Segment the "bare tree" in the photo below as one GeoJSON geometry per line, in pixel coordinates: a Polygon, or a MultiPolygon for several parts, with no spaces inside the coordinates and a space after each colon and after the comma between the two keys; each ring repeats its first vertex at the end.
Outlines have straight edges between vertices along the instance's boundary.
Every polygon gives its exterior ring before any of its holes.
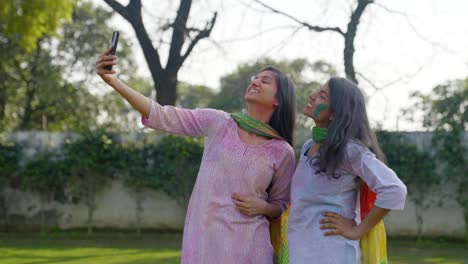
{"type": "Polygon", "coordinates": [[[368,6],[374,2],[373,0],[356,0],[357,4],[353,10],[350,17],[347,27],[346,31],[344,31],[339,27],[328,27],[313,25],[304,21],[300,20],[293,16],[282,11],[276,9],[266,4],[259,0],[253,0],[257,3],[274,13],[279,14],[288,18],[292,20],[301,25],[309,30],[317,32],[322,32],[329,31],[334,32],[338,34],[343,37],[344,41],[344,63],[345,73],[347,77],[357,83],[356,72],[354,66],[354,55],[355,51],[354,44],[359,23],[362,16],[368,6]]]}
{"type": "Polygon", "coordinates": [[[198,42],[203,39],[209,37],[216,21],[217,13],[215,12],[211,20],[207,22],[203,29],[191,28],[187,26],[192,0],[180,0],[180,4],[174,22],[168,26],[173,29],[168,58],[165,68],[162,65],[158,49],[154,47],[150,38],[145,28],[142,17],[142,5],[141,0],[131,0],[126,7],[114,0],[104,0],[112,9],[118,13],[130,23],[134,30],[143,52],[145,58],[153,79],[155,88],[157,92],[156,100],[163,105],[174,105],[176,100],[177,93],[176,88],[178,80],[178,72],[198,42]],[[182,51],[183,47],[188,37],[190,40],[186,49],[182,51]],[[191,35],[192,31],[196,33],[192,38],[191,35]]]}

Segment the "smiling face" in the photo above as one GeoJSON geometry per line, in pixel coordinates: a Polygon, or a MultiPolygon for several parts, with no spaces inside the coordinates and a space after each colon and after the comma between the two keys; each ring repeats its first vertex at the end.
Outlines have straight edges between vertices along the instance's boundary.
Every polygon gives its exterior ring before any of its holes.
{"type": "Polygon", "coordinates": [[[323,85],[319,91],[313,93],[309,96],[309,100],[303,111],[304,115],[305,115],[313,119],[317,125],[319,124],[327,126],[333,117],[333,111],[331,110],[330,91],[328,86],[328,82],[323,85]]]}
{"type": "Polygon", "coordinates": [[[251,83],[247,89],[244,97],[247,103],[253,103],[261,105],[267,108],[275,109],[278,105],[278,101],[276,97],[277,89],[278,85],[276,75],[274,72],[268,70],[259,73],[253,77],[251,83]]]}

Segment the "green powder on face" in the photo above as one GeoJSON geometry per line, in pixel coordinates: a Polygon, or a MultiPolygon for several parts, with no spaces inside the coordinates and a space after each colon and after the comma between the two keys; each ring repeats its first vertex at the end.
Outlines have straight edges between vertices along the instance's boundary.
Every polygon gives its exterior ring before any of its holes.
{"type": "Polygon", "coordinates": [[[324,110],[328,109],[328,106],[324,104],[319,104],[316,108],[313,113],[314,117],[318,117],[320,113],[324,110]]]}

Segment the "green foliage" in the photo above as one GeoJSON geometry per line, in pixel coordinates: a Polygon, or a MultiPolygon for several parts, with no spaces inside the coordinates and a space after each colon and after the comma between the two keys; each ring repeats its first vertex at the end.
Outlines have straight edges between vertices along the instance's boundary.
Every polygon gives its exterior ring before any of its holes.
{"type": "Polygon", "coordinates": [[[179,202],[180,205],[186,206],[192,190],[197,174],[202,155],[203,149],[202,141],[198,139],[176,136],[165,136],[157,145],[143,144],[140,142],[122,145],[119,152],[119,175],[123,177],[124,184],[130,189],[136,205],[136,230],[137,234],[141,234],[141,216],[143,211],[144,189],[150,189],[162,191],[179,202]]]}
{"type": "Polygon", "coordinates": [[[441,178],[436,169],[436,160],[429,152],[425,151],[419,150],[416,145],[410,143],[408,139],[402,133],[393,132],[379,131],[377,135],[383,151],[385,154],[389,165],[406,185],[408,190],[408,198],[415,204],[415,212],[417,220],[417,226],[418,238],[421,239],[422,235],[422,227],[424,220],[422,215],[424,210],[442,201],[440,200],[434,200],[432,193],[436,191],[441,182],[441,178]]]}
{"type": "Polygon", "coordinates": [[[96,197],[99,192],[108,186],[118,168],[116,165],[118,149],[116,147],[111,136],[102,130],[92,132],[87,132],[82,134],[78,140],[71,142],[67,142],[64,146],[64,154],[66,158],[65,162],[68,169],[65,174],[68,182],[67,190],[71,196],[73,201],[77,202],[83,200],[88,209],[88,234],[92,235],[93,218],[94,212],[97,208],[96,203],[96,197]]]}
{"type": "Polygon", "coordinates": [[[466,232],[466,241],[468,244],[468,194],[466,190],[468,189],[468,175],[467,156],[468,150],[464,134],[467,130],[468,126],[468,79],[453,81],[434,87],[431,93],[427,95],[419,93],[414,93],[413,96],[417,101],[414,108],[422,110],[424,115],[423,122],[423,126],[433,131],[432,141],[435,151],[435,157],[444,170],[443,177],[446,182],[457,186],[457,191],[452,194],[458,202],[464,209],[465,222],[467,227],[466,232]]]}
{"type": "Polygon", "coordinates": [[[51,202],[52,200],[65,201],[65,193],[64,193],[67,182],[66,173],[67,168],[62,156],[57,153],[46,151],[38,155],[31,161],[26,164],[21,170],[21,180],[20,185],[21,189],[27,191],[38,194],[42,198],[44,202],[51,202]]]}
{"type": "MultiPolygon", "coordinates": [[[[56,63],[65,69],[64,74],[68,77],[67,75],[73,75],[74,79],[73,83],[80,82],[85,82],[89,81],[89,76],[95,77],[95,62],[98,56],[106,50],[110,45],[110,39],[114,28],[107,24],[114,14],[89,2],[79,1],[73,11],[72,16],[72,21],[63,24],[57,50],[56,63]],[[80,78],[77,73],[84,76],[80,78]]],[[[130,59],[132,51],[129,42],[121,31],[118,48],[116,55],[120,58],[118,69],[119,73],[119,77],[123,80],[128,80],[129,76],[121,74],[127,72],[133,75],[135,66],[133,60],[130,59]]]]}
{"type": "Polygon", "coordinates": [[[66,175],[69,183],[72,183],[68,186],[75,200],[84,199],[88,206],[95,206],[95,195],[110,182],[118,168],[115,163],[120,160],[116,159],[118,151],[117,147],[113,142],[112,136],[101,130],[93,132],[84,132],[77,141],[67,141],[64,146],[64,155],[66,158],[64,161],[67,168],[66,175]]]}
{"type": "MultiPolygon", "coordinates": [[[[58,36],[47,34],[41,36],[37,41],[37,48],[24,57],[25,50],[13,39],[4,45],[0,44],[0,105],[0,130],[8,131],[17,130],[33,130],[42,129],[42,116],[47,117],[47,131],[61,131],[65,130],[82,131],[91,130],[101,126],[108,128],[125,128],[128,121],[126,113],[130,107],[122,103],[122,99],[112,95],[101,96],[104,92],[97,93],[97,91],[88,87],[92,79],[98,77],[94,73],[94,62],[98,55],[108,47],[112,30],[106,23],[112,16],[110,12],[86,2],[78,1],[73,11],[73,21],[64,23],[60,29],[58,36]],[[103,122],[97,119],[100,115],[106,117],[103,122]]],[[[133,61],[129,59],[130,49],[124,36],[120,36],[118,56],[122,59],[118,69],[125,69],[128,73],[133,67],[133,61]]],[[[129,76],[122,75],[123,80],[127,80],[129,76]]]]}
{"type": "Polygon", "coordinates": [[[400,178],[409,188],[409,193],[415,193],[410,189],[415,188],[421,188],[421,190],[427,190],[429,186],[438,185],[440,177],[436,173],[435,160],[430,153],[418,149],[416,145],[412,144],[402,133],[395,132],[379,131],[377,135],[383,151],[385,154],[389,165],[397,174],[400,178]]]}
{"type": "Polygon", "coordinates": [[[126,186],[136,193],[140,193],[145,188],[157,189],[159,185],[158,175],[152,171],[155,162],[155,158],[158,152],[156,147],[153,145],[147,145],[139,146],[139,144],[127,144],[121,147],[120,159],[122,160],[119,167],[119,175],[124,176],[123,179],[126,186]]]}
{"type": "Polygon", "coordinates": [[[214,99],[215,95],[215,90],[206,86],[202,85],[191,85],[187,83],[182,82],[178,82],[177,91],[177,99],[176,106],[193,109],[198,107],[201,108],[207,107],[212,100],[214,99]]]}
{"type": "Polygon", "coordinates": [[[182,205],[186,205],[188,201],[192,191],[200,165],[203,152],[203,148],[202,139],[169,135],[161,140],[157,146],[158,153],[157,153],[152,171],[159,177],[158,187],[170,196],[178,200],[182,205]]]}
{"type": "Polygon", "coordinates": [[[424,127],[433,130],[432,144],[436,150],[436,157],[444,167],[445,172],[444,175],[445,180],[457,184],[460,188],[456,196],[457,201],[468,210],[468,196],[465,191],[468,187],[467,146],[463,136],[468,127],[468,79],[453,81],[443,85],[436,86],[429,95],[425,95],[418,93],[412,94],[417,100],[415,107],[423,111],[424,115],[423,123],[424,127]]]}
{"type": "Polygon", "coordinates": [[[70,20],[73,7],[72,0],[63,0],[59,1],[53,0],[41,0],[37,1],[31,0],[4,0],[0,2],[0,32],[8,39],[17,43],[28,52],[34,50],[37,46],[37,41],[45,35],[53,35],[60,26],[62,22],[70,20]]]}
{"type": "Polygon", "coordinates": [[[16,144],[12,144],[4,143],[0,141],[0,190],[4,187],[9,185],[18,174],[20,154],[20,147],[16,144]]]}
{"type": "Polygon", "coordinates": [[[96,209],[97,195],[110,184],[112,180],[118,177],[123,180],[125,185],[131,190],[137,204],[137,219],[141,214],[144,189],[148,188],[163,191],[176,200],[183,206],[187,204],[197,175],[203,151],[203,140],[199,138],[192,138],[177,136],[167,136],[163,138],[155,145],[139,141],[128,143],[121,143],[108,133],[102,130],[84,132],[74,139],[66,139],[62,148],[52,151],[40,152],[36,155],[22,167],[19,166],[20,151],[17,145],[10,145],[0,144],[0,163],[3,167],[0,171],[0,183],[7,185],[14,176],[18,175],[21,180],[19,187],[23,190],[38,194],[43,204],[54,200],[62,202],[84,203],[88,209],[88,230],[92,234],[93,216],[96,209]]]}
{"type": "Polygon", "coordinates": [[[35,130],[42,129],[42,115],[47,116],[48,129],[53,131],[62,129],[83,130],[88,127],[92,128],[96,126],[96,117],[98,114],[98,105],[99,100],[85,89],[82,85],[74,85],[70,83],[62,78],[62,68],[50,62],[54,59],[49,52],[39,47],[29,56],[23,59],[17,57],[12,61],[11,69],[8,65],[4,65],[9,70],[13,71],[19,75],[10,75],[6,78],[5,83],[0,84],[5,90],[6,95],[5,110],[4,114],[7,118],[3,122],[5,130],[17,129],[28,130],[35,130]]]}
{"type": "Polygon", "coordinates": [[[128,143],[117,146],[118,152],[115,158],[115,167],[119,176],[123,176],[124,184],[136,193],[140,192],[145,188],[163,191],[183,204],[188,200],[197,174],[203,152],[203,144],[202,139],[170,135],[163,137],[156,145],[148,144],[143,144],[142,142],[128,143]]]}
{"type": "Polygon", "coordinates": [[[151,166],[154,162],[155,152],[155,147],[151,145],[142,145],[138,143],[123,144],[120,150],[121,163],[120,161],[119,174],[123,179],[125,186],[130,189],[130,193],[133,197],[135,202],[136,230],[137,235],[141,235],[141,227],[143,208],[142,204],[145,198],[144,190],[147,188],[157,189],[158,185],[157,180],[159,176],[152,172],[151,166]]]}
{"type": "Polygon", "coordinates": [[[0,213],[1,219],[3,223],[3,230],[8,231],[9,229],[9,221],[8,217],[10,208],[8,199],[4,193],[4,188],[7,187],[16,186],[17,184],[19,173],[18,174],[20,161],[21,147],[17,144],[11,144],[4,142],[0,139],[0,213]]]}
{"type": "Polygon", "coordinates": [[[55,200],[65,202],[65,191],[66,181],[65,174],[66,168],[64,163],[60,161],[60,156],[52,152],[45,151],[37,156],[23,168],[20,170],[21,176],[20,187],[21,189],[38,195],[41,208],[40,212],[41,220],[41,234],[46,234],[45,213],[45,205],[55,200]]]}

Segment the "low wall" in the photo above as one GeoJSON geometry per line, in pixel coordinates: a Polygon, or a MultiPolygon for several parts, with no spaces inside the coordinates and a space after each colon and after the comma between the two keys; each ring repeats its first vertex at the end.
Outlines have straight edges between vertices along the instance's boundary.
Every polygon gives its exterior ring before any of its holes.
{"type": "MultiPolygon", "coordinates": [[[[97,196],[98,203],[94,218],[95,226],[97,227],[130,229],[135,227],[136,219],[136,205],[131,193],[119,180],[115,180],[97,196]]],[[[423,216],[424,220],[423,231],[423,236],[438,236],[463,237],[466,231],[462,208],[453,199],[445,196],[455,191],[456,186],[446,185],[441,185],[439,190],[431,195],[431,199],[439,200],[444,196],[442,205],[436,204],[424,210],[423,216]]],[[[162,229],[183,230],[185,209],[174,200],[163,193],[147,189],[144,193],[142,220],[142,227],[150,229],[162,229]]],[[[26,230],[37,229],[40,223],[40,213],[42,207],[36,195],[9,188],[2,190],[8,209],[8,221],[11,230],[26,230]]],[[[58,227],[62,229],[81,228],[86,227],[87,215],[87,208],[82,204],[64,204],[54,202],[44,205],[47,226],[58,227]]],[[[11,140],[24,143],[27,147],[24,151],[24,158],[27,159],[45,147],[52,148],[59,148],[65,137],[65,134],[56,133],[52,134],[41,132],[23,132],[11,135],[11,140]]],[[[385,221],[388,235],[416,235],[417,229],[414,203],[407,199],[405,210],[392,212],[387,216],[385,221]]],[[[430,147],[431,133],[408,133],[407,135],[418,147],[426,149],[430,147]]],[[[123,140],[140,140],[153,141],[158,140],[158,136],[154,134],[137,133],[123,136],[123,140]]],[[[298,131],[296,142],[304,142],[308,132],[298,131]]],[[[4,228],[4,222],[0,222],[0,228],[4,228]]],[[[0,221],[5,221],[3,216],[0,221]]]]}

